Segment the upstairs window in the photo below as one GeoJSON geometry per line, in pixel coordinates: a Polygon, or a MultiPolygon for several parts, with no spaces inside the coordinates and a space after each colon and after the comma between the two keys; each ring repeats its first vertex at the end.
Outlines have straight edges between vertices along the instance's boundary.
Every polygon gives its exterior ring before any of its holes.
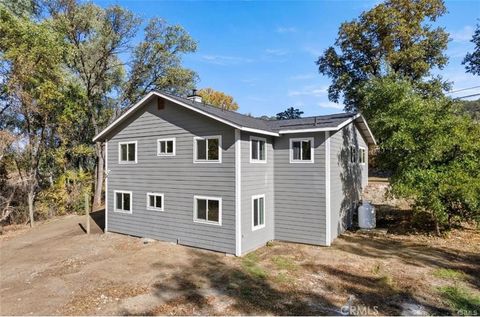
{"type": "Polygon", "coordinates": [[[119,142],[119,163],[124,164],[129,164],[136,163],[137,161],[137,143],[138,142],[135,141],[131,142],[119,142]]]}
{"type": "Polygon", "coordinates": [[[352,163],[356,163],[357,161],[357,151],[356,147],[352,146],[350,148],[350,162],[352,163]]]}
{"type": "Polygon", "coordinates": [[[350,162],[353,163],[365,164],[366,162],[366,149],[362,147],[359,147],[358,150],[355,146],[351,146],[350,149],[350,162]]]}
{"type": "Polygon", "coordinates": [[[257,137],[251,137],[250,139],[251,147],[251,151],[250,162],[255,163],[265,163],[266,161],[266,139],[257,137]]]}
{"type": "Polygon", "coordinates": [[[365,164],[366,162],[366,149],[361,147],[359,149],[359,163],[361,164],[365,164]]]}
{"type": "Polygon", "coordinates": [[[194,163],[221,163],[221,136],[210,136],[208,137],[195,137],[194,142],[194,163]]]}
{"type": "Polygon", "coordinates": [[[164,196],[163,194],[155,193],[147,193],[147,210],[150,210],[163,211],[163,204],[164,196]]]}
{"type": "Polygon", "coordinates": [[[252,217],[252,230],[256,230],[265,227],[265,195],[259,195],[257,196],[252,196],[252,210],[253,214],[252,217]]]}
{"type": "Polygon", "coordinates": [[[132,213],[132,192],[126,191],[114,191],[115,194],[114,209],[115,212],[132,213]]]}
{"type": "Polygon", "coordinates": [[[221,198],[216,197],[194,196],[194,221],[197,222],[206,223],[210,224],[221,225],[221,198]]]}
{"type": "Polygon", "coordinates": [[[172,139],[161,139],[157,140],[157,155],[160,156],[175,156],[175,138],[170,138],[172,139]]]}
{"type": "Polygon", "coordinates": [[[313,154],[313,146],[314,138],[305,138],[301,139],[290,139],[290,163],[314,163],[313,154]]]}

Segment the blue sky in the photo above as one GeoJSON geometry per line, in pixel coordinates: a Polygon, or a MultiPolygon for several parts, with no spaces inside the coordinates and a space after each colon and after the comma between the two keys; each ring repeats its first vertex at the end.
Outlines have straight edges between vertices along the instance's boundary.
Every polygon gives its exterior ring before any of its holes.
{"type": "MultiPolygon", "coordinates": [[[[349,21],[375,5],[378,1],[197,1],[173,1],[95,0],[100,5],[119,4],[131,10],[141,17],[146,19],[155,16],[163,18],[169,23],[182,25],[198,43],[198,52],[184,56],[184,65],[196,71],[200,77],[198,88],[210,87],[227,93],[233,96],[240,106],[239,111],[257,116],[264,115],[274,115],[290,106],[298,107],[305,112],[304,116],[342,112],[343,106],[329,102],[326,91],[330,83],[330,79],[319,74],[315,62],[324,49],[333,44],[340,24],[344,21],[349,21]]],[[[480,17],[480,1],[446,1],[448,13],[437,21],[436,25],[444,26],[451,35],[451,39],[447,53],[450,58],[448,66],[443,70],[434,70],[454,83],[454,90],[480,85],[480,78],[466,74],[461,62],[467,52],[473,50],[473,44],[469,42],[480,17]]],[[[455,96],[478,93],[480,89],[458,92],[455,96]]]]}

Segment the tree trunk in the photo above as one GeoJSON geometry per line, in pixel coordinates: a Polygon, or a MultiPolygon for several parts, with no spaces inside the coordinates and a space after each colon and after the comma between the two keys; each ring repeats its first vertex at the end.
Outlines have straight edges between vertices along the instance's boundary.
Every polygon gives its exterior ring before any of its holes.
{"type": "Polygon", "coordinates": [[[435,222],[435,226],[436,234],[437,236],[441,236],[441,233],[439,223],[437,219],[435,219],[434,222],[435,222]]]}
{"type": "Polygon", "coordinates": [[[28,193],[28,205],[29,213],[30,227],[33,227],[34,225],[34,198],[35,196],[33,187],[30,187],[28,193]]]}
{"type": "Polygon", "coordinates": [[[102,198],[102,194],[104,175],[104,148],[101,142],[97,142],[95,146],[96,159],[95,180],[95,184],[94,197],[93,206],[98,208],[101,204],[102,198]]]}

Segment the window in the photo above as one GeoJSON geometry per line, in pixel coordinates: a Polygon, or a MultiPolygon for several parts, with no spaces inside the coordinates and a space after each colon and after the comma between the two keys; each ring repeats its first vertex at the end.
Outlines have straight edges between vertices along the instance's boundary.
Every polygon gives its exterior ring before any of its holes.
{"type": "Polygon", "coordinates": [[[352,163],[356,163],[357,161],[357,152],[355,147],[353,146],[351,146],[350,149],[350,162],[352,163]]]}
{"type": "Polygon", "coordinates": [[[115,194],[114,209],[115,212],[132,213],[132,192],[126,191],[114,191],[115,194]]]}
{"type": "Polygon", "coordinates": [[[290,139],[290,163],[314,163],[313,154],[313,146],[314,138],[306,138],[302,139],[290,139]]]}
{"type": "Polygon", "coordinates": [[[137,152],[136,154],[137,142],[135,141],[131,142],[119,142],[119,163],[122,164],[128,164],[137,163],[137,152]]]}
{"type": "Polygon", "coordinates": [[[256,230],[265,227],[265,195],[259,195],[255,196],[252,196],[252,230],[256,230]]]}
{"type": "Polygon", "coordinates": [[[207,137],[194,137],[194,163],[221,163],[221,136],[211,136],[207,137]]]}
{"type": "Polygon", "coordinates": [[[361,164],[365,164],[366,162],[366,149],[361,147],[359,149],[359,163],[361,164]]]}
{"type": "Polygon", "coordinates": [[[197,222],[212,224],[217,225],[221,225],[221,198],[216,197],[194,196],[194,221],[197,222]]]}
{"type": "Polygon", "coordinates": [[[250,137],[250,162],[253,163],[266,163],[266,139],[264,138],[254,137],[250,137]]]}
{"type": "Polygon", "coordinates": [[[157,140],[158,144],[157,145],[157,155],[160,156],[175,156],[175,138],[170,138],[172,139],[161,139],[157,140]]]}
{"type": "Polygon", "coordinates": [[[163,211],[164,197],[164,195],[163,194],[155,193],[147,193],[147,210],[150,210],[163,211]]]}

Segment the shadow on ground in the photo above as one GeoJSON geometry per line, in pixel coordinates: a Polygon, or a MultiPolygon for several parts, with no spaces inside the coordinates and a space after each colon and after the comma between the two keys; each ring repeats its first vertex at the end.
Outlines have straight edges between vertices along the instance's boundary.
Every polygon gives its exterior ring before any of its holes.
{"type": "MultiPolygon", "coordinates": [[[[335,314],[335,306],[326,298],[313,290],[309,292],[287,288],[282,289],[272,283],[265,277],[260,277],[250,274],[241,268],[224,262],[224,256],[215,254],[211,256],[205,256],[205,252],[192,249],[188,251],[191,259],[187,265],[176,268],[178,272],[166,278],[160,275],[155,287],[154,294],[161,299],[165,299],[166,294],[175,293],[175,298],[145,314],[150,315],[156,315],[173,314],[177,315],[204,314],[245,314],[250,315],[260,314],[289,315],[330,315],[335,314]]],[[[158,271],[162,271],[162,262],[152,267],[158,271]]],[[[130,314],[128,311],[123,314],[130,314]]]]}
{"type": "MultiPolygon", "coordinates": [[[[104,233],[105,231],[105,211],[104,209],[100,209],[90,213],[90,219],[89,217],[90,225],[90,232],[93,234],[104,233]]],[[[86,227],[86,223],[81,223],[81,222],[77,224],[83,232],[86,233],[87,231],[86,227]]]]}

